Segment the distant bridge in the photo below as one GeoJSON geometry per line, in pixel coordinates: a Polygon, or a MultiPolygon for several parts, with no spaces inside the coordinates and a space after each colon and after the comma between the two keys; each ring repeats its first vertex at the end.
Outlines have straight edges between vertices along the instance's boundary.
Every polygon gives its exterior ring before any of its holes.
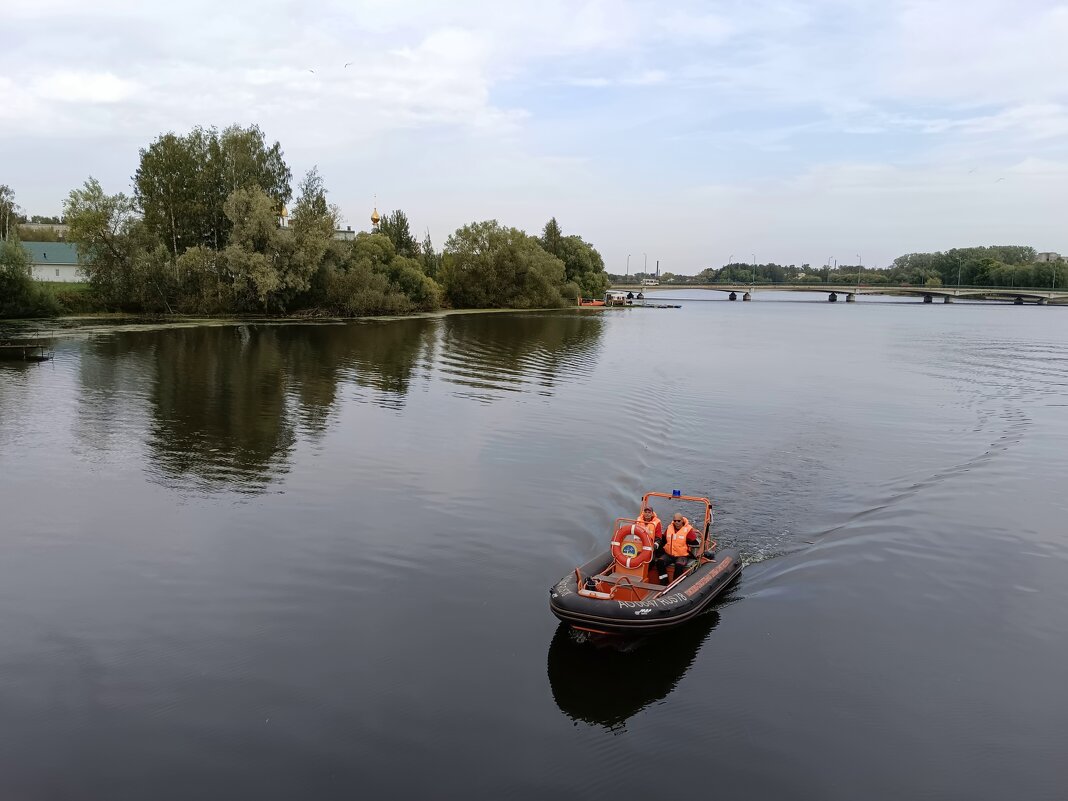
{"type": "MultiPolygon", "coordinates": [[[[1030,301],[1039,305],[1068,302],[1068,289],[1050,289],[1011,287],[971,286],[948,287],[944,286],[855,284],[831,284],[796,282],[732,284],[663,284],[656,286],[623,283],[611,285],[613,290],[649,293],[685,289],[700,289],[728,293],[730,300],[750,301],[753,293],[760,291],[780,291],[813,292],[828,294],[828,301],[835,302],[844,297],[845,302],[853,302],[857,295],[919,296],[926,303],[932,303],[936,297],[941,297],[944,303],[951,303],[957,298],[974,298],[1010,301],[1018,305],[1030,301]]],[[[681,300],[659,296],[657,300],[681,300]]]]}

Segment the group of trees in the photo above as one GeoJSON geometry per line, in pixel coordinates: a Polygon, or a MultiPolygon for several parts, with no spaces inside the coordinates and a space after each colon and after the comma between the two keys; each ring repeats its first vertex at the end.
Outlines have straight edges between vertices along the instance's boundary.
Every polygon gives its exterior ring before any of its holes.
{"type": "MultiPolygon", "coordinates": [[[[888,268],[867,268],[857,265],[825,266],[733,263],[720,268],[708,268],[693,276],[683,276],[666,273],[660,276],[661,282],[675,284],[811,282],[849,284],[853,283],[940,286],[944,285],[1016,287],[1068,287],[1068,262],[1038,262],[1035,248],[1024,246],[989,246],[955,249],[932,253],[913,253],[900,256],[888,268]]],[[[642,272],[630,277],[634,280],[650,277],[642,272]]],[[[621,283],[625,277],[612,275],[611,280],[621,283]]]]}
{"type": "Polygon", "coordinates": [[[35,281],[31,277],[29,256],[16,236],[0,240],[0,318],[52,316],[60,311],[60,306],[54,295],[35,281]]]}
{"type": "Polygon", "coordinates": [[[576,235],[564,236],[556,219],[552,218],[545,226],[541,237],[533,237],[516,228],[504,227],[494,220],[463,226],[447,239],[438,277],[451,304],[456,307],[483,307],[542,308],[574,304],[579,296],[595,297],[601,295],[609,284],[602,258],[596,249],[576,235]]]}
{"type": "Polygon", "coordinates": [[[1068,287],[1068,264],[1062,261],[1038,262],[1035,249],[1027,246],[990,246],[956,249],[932,253],[914,253],[898,257],[887,271],[888,280],[936,285],[957,285],[1046,288],[1068,287]]]}
{"type": "MultiPolygon", "coordinates": [[[[349,241],[334,238],[341,214],[328,201],[324,180],[314,168],[298,183],[295,200],[290,185],[293,178],[278,142],[268,145],[260,128],[232,126],[223,130],[196,128],[184,135],[165,133],[141,151],[132,194],[107,194],[93,177],[71,192],[63,206],[68,238],[77,248],[94,298],[101,308],[136,312],[207,314],[240,313],[359,315],[410,312],[441,307],[555,307],[574,302],[580,293],[600,295],[608,285],[600,253],[578,236],[565,236],[554,218],[539,238],[492,221],[466,225],[449,237],[442,252],[435,251],[428,232],[420,244],[403,210],[389,212],[372,233],[361,232],[349,241]]],[[[9,188],[0,186],[0,235],[17,240],[13,225],[23,220],[9,188]]]]}

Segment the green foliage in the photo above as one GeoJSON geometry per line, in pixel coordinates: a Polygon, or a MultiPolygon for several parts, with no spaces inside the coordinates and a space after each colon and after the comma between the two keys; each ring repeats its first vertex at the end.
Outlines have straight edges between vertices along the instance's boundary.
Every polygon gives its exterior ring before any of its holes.
{"type": "MultiPolygon", "coordinates": [[[[923,284],[930,278],[937,278],[946,286],[966,285],[987,286],[1049,286],[1035,269],[1036,250],[1027,246],[989,246],[985,247],[962,248],[932,253],[912,253],[897,257],[889,271],[893,282],[923,284]]],[[[1049,273],[1051,283],[1054,277],[1049,273]]]]}
{"type": "Polygon", "coordinates": [[[19,207],[15,202],[15,196],[13,190],[7,185],[0,184],[0,239],[7,241],[16,230],[17,225],[21,219],[19,215],[19,207]]]}
{"type": "Polygon", "coordinates": [[[136,282],[137,262],[151,246],[151,240],[136,212],[134,200],[122,194],[106,195],[97,180],[90,177],[81,189],[72,190],[64,204],[64,213],[70,227],[68,239],[77,245],[89,283],[103,304],[109,308],[134,308],[138,297],[145,294],[136,282]]]}
{"type": "Polygon", "coordinates": [[[53,316],[61,310],[53,294],[33,280],[29,255],[15,235],[0,242],[0,317],[38,317],[53,316]]]}
{"type": "Polygon", "coordinates": [[[546,224],[543,229],[541,240],[542,247],[549,253],[554,256],[561,257],[560,246],[563,235],[560,227],[555,217],[552,217],[546,224]]]}
{"type": "MultiPolygon", "coordinates": [[[[352,242],[333,239],[339,213],[328,202],[323,179],[315,168],[300,181],[297,198],[286,218],[288,225],[280,224],[281,210],[291,197],[289,172],[278,143],[268,147],[259,128],[232,126],[221,131],[196,127],[186,135],[163,134],[142,151],[132,196],[106,194],[94,178],[71,192],[63,208],[71,242],[78,246],[91,291],[86,297],[67,297],[62,306],[72,308],[88,297],[104,308],[146,312],[226,314],[233,312],[339,314],[403,313],[438,308],[446,297],[454,306],[536,308],[570,305],[580,294],[599,296],[609,285],[601,254],[578,236],[564,236],[554,218],[547,224],[541,240],[493,221],[464,226],[448,238],[444,254],[436,252],[428,232],[421,245],[415,240],[406,214],[398,209],[386,215],[375,234],[359,233],[352,242]]],[[[14,214],[13,199],[5,186],[9,206],[14,214]]]]}
{"type": "Polygon", "coordinates": [[[25,225],[18,225],[17,232],[19,238],[25,241],[48,242],[61,242],[66,240],[66,237],[61,233],[48,228],[31,228],[25,225]]]}
{"type": "Polygon", "coordinates": [[[538,240],[515,228],[506,228],[492,220],[467,225],[459,229],[447,240],[440,275],[442,287],[452,305],[459,308],[544,308],[564,306],[566,302],[561,292],[565,283],[564,263],[545,251],[538,240]]]}
{"type": "Polygon", "coordinates": [[[441,254],[436,252],[430,237],[429,231],[427,232],[421,248],[421,258],[424,271],[431,279],[436,279],[441,262],[441,254]]]}
{"type": "Polygon", "coordinates": [[[390,239],[382,233],[369,234],[361,232],[352,243],[342,263],[327,270],[322,304],[331,313],[356,315],[379,314],[401,314],[438,308],[441,300],[441,291],[437,284],[423,272],[419,261],[397,254],[390,239]]]}
{"type": "Polygon", "coordinates": [[[605,272],[603,259],[598,251],[591,245],[578,236],[564,236],[561,228],[554,216],[544,227],[539,242],[544,250],[564,262],[566,281],[576,284],[584,297],[601,297],[610,284],[608,276],[605,272]]]}
{"type": "Polygon", "coordinates": [[[232,223],[224,208],[227,198],[238,189],[259,189],[271,197],[276,217],[291,197],[290,182],[292,175],[284,160],[279,142],[267,147],[262,131],[256,126],[248,127],[231,126],[223,130],[195,128],[187,135],[164,134],[140,152],[140,163],[135,176],[135,198],[150,232],[162,242],[176,259],[188,248],[201,245],[222,249],[228,246],[232,223]]]}
{"type": "Polygon", "coordinates": [[[420,250],[419,245],[411,233],[409,221],[405,213],[401,210],[396,210],[382,217],[379,224],[379,232],[389,238],[392,243],[397,254],[408,257],[413,257],[419,254],[420,250]]]}

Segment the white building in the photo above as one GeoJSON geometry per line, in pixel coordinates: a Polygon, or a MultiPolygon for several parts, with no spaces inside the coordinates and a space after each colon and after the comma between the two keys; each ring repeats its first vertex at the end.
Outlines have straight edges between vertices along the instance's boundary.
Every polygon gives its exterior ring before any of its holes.
{"type": "Polygon", "coordinates": [[[32,278],[41,281],[72,283],[82,283],[86,281],[85,275],[81,270],[77,252],[73,244],[61,242],[21,242],[30,257],[32,278]]]}
{"type": "Polygon", "coordinates": [[[1041,252],[1036,254],[1035,262],[1058,262],[1063,260],[1063,258],[1059,253],[1053,252],[1041,252]]]}

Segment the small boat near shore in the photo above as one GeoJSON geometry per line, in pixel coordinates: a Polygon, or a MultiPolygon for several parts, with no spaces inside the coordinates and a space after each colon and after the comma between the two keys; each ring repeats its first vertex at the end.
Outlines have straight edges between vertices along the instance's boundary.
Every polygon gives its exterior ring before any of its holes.
{"type": "Polygon", "coordinates": [[[712,603],[741,573],[742,565],[738,552],[732,549],[720,550],[710,534],[713,517],[710,499],[683,495],[676,491],[671,494],[648,492],[642,497],[642,507],[649,505],[651,498],[662,498],[674,503],[703,504],[703,526],[696,525],[697,543],[682,560],[679,568],[669,567],[665,579],[650,570],[656,548],[653,535],[639,518],[618,518],[614,524],[610,550],[599,555],[561,579],[550,590],[550,609],[557,618],[576,629],[603,634],[641,634],[666,630],[692,620],[709,608],[712,603]]]}

